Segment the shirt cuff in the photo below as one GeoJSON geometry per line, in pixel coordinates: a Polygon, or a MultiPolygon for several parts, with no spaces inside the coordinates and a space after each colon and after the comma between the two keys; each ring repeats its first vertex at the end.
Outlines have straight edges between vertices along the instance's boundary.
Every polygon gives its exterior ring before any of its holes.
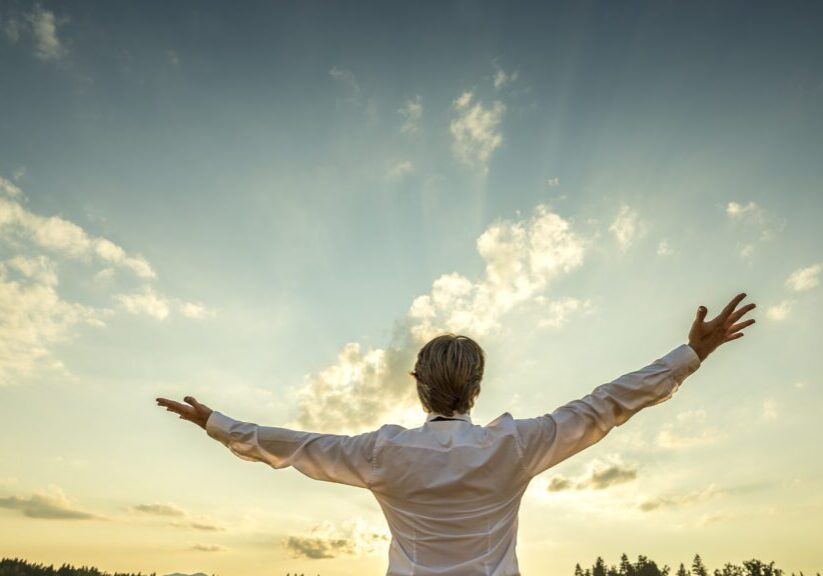
{"type": "Polygon", "coordinates": [[[209,436],[224,443],[230,434],[231,426],[237,421],[213,409],[206,422],[206,431],[209,436]]]}
{"type": "Polygon", "coordinates": [[[667,354],[664,359],[672,368],[673,373],[678,381],[681,381],[694,372],[701,366],[701,361],[699,357],[692,347],[688,344],[682,344],[667,354]]]}

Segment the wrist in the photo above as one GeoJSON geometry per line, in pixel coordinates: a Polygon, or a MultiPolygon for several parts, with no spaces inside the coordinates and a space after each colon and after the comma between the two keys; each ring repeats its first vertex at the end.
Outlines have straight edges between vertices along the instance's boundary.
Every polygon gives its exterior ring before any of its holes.
{"type": "Polygon", "coordinates": [[[694,351],[700,360],[701,362],[707,357],[708,353],[705,349],[698,344],[694,343],[690,341],[688,344],[694,351]]]}

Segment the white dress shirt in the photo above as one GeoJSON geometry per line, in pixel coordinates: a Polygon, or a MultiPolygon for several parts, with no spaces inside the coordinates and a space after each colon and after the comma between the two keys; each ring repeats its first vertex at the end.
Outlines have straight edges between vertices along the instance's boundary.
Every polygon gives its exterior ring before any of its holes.
{"type": "Polygon", "coordinates": [[[473,424],[469,413],[454,414],[449,421],[439,414],[429,412],[422,426],[411,429],[388,423],[376,430],[353,436],[308,432],[238,421],[214,410],[206,424],[207,433],[244,460],[263,462],[276,469],[292,466],[310,478],[370,489],[383,511],[391,532],[387,576],[480,576],[519,576],[516,550],[519,504],[531,478],[604,438],[613,427],[621,425],[639,410],[670,399],[685,378],[701,365],[700,359],[688,344],[682,344],[647,366],[599,386],[583,398],[569,402],[550,413],[528,419],[516,419],[507,411],[484,426],[473,424]]]}

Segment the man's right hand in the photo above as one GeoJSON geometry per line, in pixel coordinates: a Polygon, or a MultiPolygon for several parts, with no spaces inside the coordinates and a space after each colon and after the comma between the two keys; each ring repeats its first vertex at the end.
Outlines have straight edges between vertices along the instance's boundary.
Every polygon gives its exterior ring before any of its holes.
{"type": "Polygon", "coordinates": [[[722,344],[743,336],[742,329],[754,323],[754,318],[743,322],[736,323],[745,313],[756,307],[754,303],[747,304],[738,310],[734,310],[740,302],[747,294],[741,293],[731,300],[717,316],[708,322],[704,322],[707,312],[706,306],[700,306],[697,311],[696,318],[688,334],[689,344],[694,350],[702,361],[713,351],[722,344]]]}

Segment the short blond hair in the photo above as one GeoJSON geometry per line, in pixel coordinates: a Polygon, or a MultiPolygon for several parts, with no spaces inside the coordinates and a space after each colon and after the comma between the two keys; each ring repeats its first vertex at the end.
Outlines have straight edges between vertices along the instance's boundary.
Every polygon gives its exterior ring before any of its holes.
{"type": "Polygon", "coordinates": [[[425,411],[451,416],[456,412],[465,413],[471,409],[479,392],[484,370],[485,356],[483,349],[472,339],[467,336],[447,333],[432,339],[419,351],[414,369],[410,374],[416,378],[418,395],[425,411]]]}

